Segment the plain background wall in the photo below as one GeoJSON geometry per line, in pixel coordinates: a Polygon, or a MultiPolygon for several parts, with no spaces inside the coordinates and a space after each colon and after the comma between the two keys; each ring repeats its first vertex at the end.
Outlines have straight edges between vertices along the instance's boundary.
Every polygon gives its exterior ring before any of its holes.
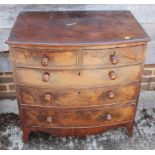
{"type": "Polygon", "coordinates": [[[117,5],[119,4],[113,5],[85,5],[73,5],[69,4],[65,5],[60,4],[54,5],[16,5],[18,4],[12,5],[13,4],[9,5],[0,5],[0,71],[9,71],[11,70],[9,64],[8,58],[8,54],[2,54],[2,51],[6,51],[8,50],[8,46],[4,43],[7,39],[11,29],[19,12],[22,11],[64,11],[68,10],[73,11],[96,10],[127,10],[131,11],[136,18],[140,23],[149,35],[151,37],[151,41],[148,46],[148,51],[145,64],[155,64],[155,51],[154,53],[155,47],[155,5],[117,5]]]}

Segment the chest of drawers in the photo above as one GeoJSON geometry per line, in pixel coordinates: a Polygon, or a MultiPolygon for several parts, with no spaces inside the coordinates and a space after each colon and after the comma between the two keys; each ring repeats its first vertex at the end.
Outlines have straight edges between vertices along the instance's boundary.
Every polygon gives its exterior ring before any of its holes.
{"type": "Polygon", "coordinates": [[[19,107],[20,118],[20,122],[23,133],[23,140],[27,143],[30,132],[41,131],[49,133],[58,136],[76,136],[81,137],[86,135],[95,134],[117,127],[127,127],[128,135],[131,136],[132,132],[140,88],[141,78],[146,48],[149,37],[135,19],[129,11],[102,11],[100,12],[23,12],[19,14],[9,37],[6,42],[10,48],[10,59],[12,63],[19,107]]]}

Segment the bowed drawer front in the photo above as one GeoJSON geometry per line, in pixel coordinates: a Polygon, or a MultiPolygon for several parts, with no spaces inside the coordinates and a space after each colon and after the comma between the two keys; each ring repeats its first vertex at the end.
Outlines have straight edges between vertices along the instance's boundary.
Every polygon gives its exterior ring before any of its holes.
{"type": "Polygon", "coordinates": [[[22,102],[21,103],[23,104],[33,106],[31,105],[47,106],[51,106],[72,107],[77,106],[75,107],[82,106],[105,105],[109,104],[110,105],[116,104],[116,105],[128,103],[128,101],[135,101],[138,94],[138,92],[139,84],[135,83],[135,84],[124,85],[120,86],[99,88],[93,88],[75,89],[55,90],[51,88],[39,88],[23,87],[19,86],[20,97],[22,102]]]}
{"type": "Polygon", "coordinates": [[[118,68],[107,68],[101,69],[77,70],[51,70],[37,69],[21,68],[17,68],[16,71],[17,79],[17,83],[26,84],[30,84],[38,86],[50,86],[53,88],[62,87],[64,88],[75,87],[98,86],[107,86],[118,85],[122,83],[126,83],[130,82],[139,81],[140,75],[141,66],[139,65],[135,65],[133,66],[126,66],[118,68]]]}
{"type": "Polygon", "coordinates": [[[142,46],[135,46],[118,48],[106,49],[83,50],[82,50],[81,54],[79,54],[81,50],[68,50],[70,49],[64,50],[46,50],[32,49],[12,48],[13,55],[15,63],[19,66],[23,66],[40,67],[47,67],[52,66],[50,67],[57,66],[74,65],[78,65],[78,60],[81,59],[81,65],[94,65],[111,66],[115,65],[115,66],[131,64],[142,62],[144,58],[144,46],[140,45],[142,46]]]}
{"type": "Polygon", "coordinates": [[[101,132],[118,127],[126,126],[129,137],[131,136],[134,123],[140,88],[147,43],[149,38],[137,21],[133,17],[129,11],[114,11],[86,12],[24,12],[19,15],[7,41],[10,48],[10,59],[12,63],[16,88],[20,117],[20,121],[23,132],[23,140],[27,142],[31,131],[42,131],[59,136],[78,136],[80,137],[101,132]]]}
{"type": "Polygon", "coordinates": [[[54,127],[68,127],[66,128],[75,127],[82,127],[97,126],[108,125],[123,122],[131,121],[133,118],[134,110],[135,110],[134,106],[127,106],[125,107],[113,108],[107,109],[81,110],[59,110],[47,109],[43,110],[31,109],[23,109],[24,124],[27,126],[35,126],[54,127]]]}
{"type": "Polygon", "coordinates": [[[83,64],[88,65],[97,65],[112,66],[116,65],[115,66],[131,64],[135,63],[142,62],[144,58],[144,46],[134,46],[130,47],[115,48],[109,49],[103,49],[87,50],[83,50],[83,64]]]}
{"type": "Polygon", "coordinates": [[[67,65],[75,65],[77,62],[77,55],[76,51],[72,50],[73,51],[67,50],[60,51],[54,50],[40,50],[34,49],[36,50],[30,49],[12,48],[13,56],[14,56],[14,60],[16,64],[16,65],[36,67],[42,67],[40,66],[46,67],[44,66],[67,65]]]}

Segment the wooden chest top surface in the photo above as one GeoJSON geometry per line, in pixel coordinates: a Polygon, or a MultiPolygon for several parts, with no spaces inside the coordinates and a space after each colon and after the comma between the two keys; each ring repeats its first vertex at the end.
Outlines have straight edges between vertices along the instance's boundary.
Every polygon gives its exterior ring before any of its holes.
{"type": "Polygon", "coordinates": [[[136,42],[150,41],[148,36],[143,29],[129,11],[84,11],[80,12],[74,11],[66,11],[64,12],[23,12],[19,14],[12,30],[9,38],[5,43],[11,44],[30,45],[53,46],[77,46],[94,45],[117,44],[136,42]]]}

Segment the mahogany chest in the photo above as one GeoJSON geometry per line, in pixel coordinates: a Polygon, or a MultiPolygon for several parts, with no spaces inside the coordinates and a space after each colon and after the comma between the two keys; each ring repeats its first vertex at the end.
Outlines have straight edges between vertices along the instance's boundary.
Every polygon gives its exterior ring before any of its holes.
{"type": "Polygon", "coordinates": [[[94,11],[70,12],[23,12],[19,14],[11,32],[9,38],[6,42],[10,48],[10,56],[13,68],[15,82],[20,115],[20,122],[23,133],[23,141],[28,142],[30,132],[41,131],[49,133],[58,136],[76,136],[81,137],[86,135],[95,134],[117,127],[127,127],[128,136],[131,136],[134,122],[140,89],[141,78],[145,56],[147,42],[149,41],[149,37],[129,11],[94,11]]]}

